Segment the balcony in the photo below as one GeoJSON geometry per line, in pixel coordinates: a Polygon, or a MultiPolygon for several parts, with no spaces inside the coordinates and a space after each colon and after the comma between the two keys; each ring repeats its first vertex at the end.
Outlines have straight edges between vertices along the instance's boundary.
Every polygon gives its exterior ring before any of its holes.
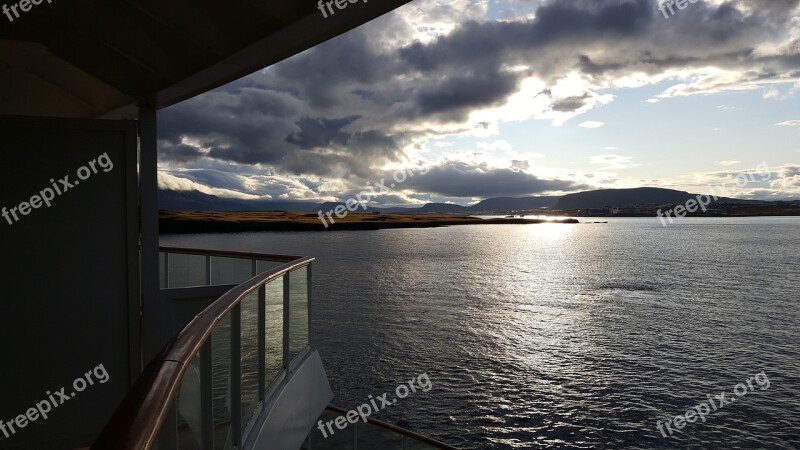
{"type": "Polygon", "coordinates": [[[161,248],[159,257],[164,336],[174,336],[155,359],[150,362],[91,448],[96,449],[222,450],[259,448],[320,450],[329,448],[360,449],[454,449],[449,446],[371,418],[327,439],[315,428],[317,420],[339,415],[345,412],[329,404],[332,395],[320,356],[309,344],[309,320],[311,311],[312,257],[169,248],[161,248]]]}
{"type": "Polygon", "coordinates": [[[308,344],[312,258],[306,257],[163,248],[160,253],[162,305],[168,318],[163,333],[175,336],[147,367],[92,447],[99,449],[205,449],[262,448],[269,442],[271,448],[300,448],[316,418],[322,413],[332,396],[320,357],[308,344]]]}

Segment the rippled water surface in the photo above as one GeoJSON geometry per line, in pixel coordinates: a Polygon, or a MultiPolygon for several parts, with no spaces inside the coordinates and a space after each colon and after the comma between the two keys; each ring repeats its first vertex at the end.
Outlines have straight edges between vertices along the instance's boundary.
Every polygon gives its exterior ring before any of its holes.
{"type": "Polygon", "coordinates": [[[321,352],[339,406],[351,409],[424,372],[434,386],[429,392],[417,392],[379,413],[376,417],[466,449],[543,448],[800,448],[800,218],[728,218],[724,219],[687,219],[664,228],[654,219],[608,219],[608,224],[459,226],[446,228],[308,233],[256,233],[162,236],[162,245],[307,255],[316,256],[311,342],[321,352]],[[713,412],[664,438],[655,421],[678,415],[723,392],[736,400],[713,412]],[[738,382],[748,388],[740,398],[733,393],[738,382]]]}

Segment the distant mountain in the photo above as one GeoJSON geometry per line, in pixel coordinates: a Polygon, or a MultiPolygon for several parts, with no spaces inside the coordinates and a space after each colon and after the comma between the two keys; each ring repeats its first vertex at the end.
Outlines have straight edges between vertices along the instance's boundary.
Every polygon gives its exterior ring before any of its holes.
{"type": "MultiPolygon", "coordinates": [[[[631,189],[608,189],[568,194],[561,197],[555,196],[521,197],[517,198],[509,197],[489,198],[469,206],[446,203],[429,203],[419,207],[392,207],[382,208],[369,206],[368,211],[387,213],[455,213],[472,214],[484,212],[499,212],[528,211],[543,208],[571,211],[590,208],[619,207],[635,207],[647,205],[679,205],[695,197],[695,194],[676,190],[657,188],[635,188],[631,189]]],[[[273,210],[296,211],[331,211],[344,202],[312,202],[256,200],[224,198],[195,191],[159,190],[159,208],[177,211],[268,211],[273,210]]],[[[752,204],[761,202],[720,197],[719,202],[752,204]]]]}
{"type": "Polygon", "coordinates": [[[420,207],[415,209],[419,212],[424,212],[428,213],[437,212],[452,212],[456,213],[461,212],[467,212],[467,208],[461,205],[445,203],[428,203],[420,207]]]}
{"type": "Polygon", "coordinates": [[[517,198],[507,197],[489,198],[467,208],[471,211],[499,211],[528,210],[548,207],[547,208],[553,207],[559,202],[560,196],[540,196],[536,197],[525,197],[517,198]]]}
{"type": "Polygon", "coordinates": [[[324,212],[331,211],[335,210],[336,207],[341,205],[346,207],[346,204],[343,202],[326,202],[319,204],[314,208],[312,209],[316,210],[320,210],[324,212]]]}
{"type": "Polygon", "coordinates": [[[271,210],[304,211],[315,209],[317,204],[312,202],[257,200],[224,198],[195,191],[158,190],[158,208],[176,211],[251,211],[260,210],[267,211],[271,210]]]}
{"type": "MultiPolygon", "coordinates": [[[[684,204],[689,200],[695,198],[697,194],[693,194],[683,191],[668,189],[644,187],[646,188],[616,189],[608,189],[589,191],[565,195],[558,200],[556,208],[562,210],[574,210],[590,208],[617,207],[634,207],[648,205],[671,205],[684,204]]],[[[721,197],[717,201],[733,203],[752,203],[752,201],[721,197]]]]}

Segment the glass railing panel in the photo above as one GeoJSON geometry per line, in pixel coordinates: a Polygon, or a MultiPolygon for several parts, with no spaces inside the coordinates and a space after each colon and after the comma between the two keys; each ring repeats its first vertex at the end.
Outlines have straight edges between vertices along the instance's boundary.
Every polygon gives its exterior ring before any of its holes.
{"type": "Polygon", "coordinates": [[[241,396],[242,403],[241,418],[242,432],[246,427],[259,403],[259,360],[258,331],[259,327],[258,302],[258,289],[242,298],[240,303],[241,317],[241,396]]]}
{"type": "Polygon", "coordinates": [[[253,263],[251,259],[233,258],[226,257],[210,256],[210,271],[211,285],[232,284],[239,284],[253,277],[253,263]]]}
{"type": "Polygon", "coordinates": [[[273,261],[269,261],[257,260],[256,264],[257,274],[260,274],[267,271],[278,267],[282,265],[286,264],[286,262],[273,261]]]}
{"type": "Polygon", "coordinates": [[[159,266],[160,288],[167,288],[166,281],[167,281],[166,276],[167,271],[166,256],[166,252],[159,252],[159,266]]]}
{"type": "Polygon", "coordinates": [[[231,380],[230,376],[231,370],[231,318],[229,314],[221,319],[211,336],[212,344],[212,402],[214,433],[214,449],[221,450],[230,449],[232,444],[231,425],[231,380]]]}
{"type": "Polygon", "coordinates": [[[289,360],[291,361],[305,349],[308,345],[308,304],[307,267],[301,267],[289,273],[290,294],[289,303],[289,360]]]}
{"type": "Polygon", "coordinates": [[[265,384],[268,386],[279,376],[283,369],[283,331],[284,325],[283,278],[279,277],[266,285],[265,324],[265,384]]]}
{"type": "Polygon", "coordinates": [[[354,425],[356,429],[356,436],[357,448],[362,449],[402,450],[403,450],[403,435],[396,433],[395,432],[369,423],[358,422],[354,425]]]}
{"type": "Polygon", "coordinates": [[[198,354],[187,369],[182,380],[180,389],[177,395],[177,440],[178,444],[177,448],[182,450],[197,449],[202,449],[201,414],[201,386],[200,363],[200,357],[198,354]]]}
{"type": "Polygon", "coordinates": [[[202,255],[195,255],[171,253],[168,256],[168,265],[167,269],[168,283],[168,288],[179,288],[186,287],[203,286],[207,285],[206,280],[206,257],[202,255]]]}

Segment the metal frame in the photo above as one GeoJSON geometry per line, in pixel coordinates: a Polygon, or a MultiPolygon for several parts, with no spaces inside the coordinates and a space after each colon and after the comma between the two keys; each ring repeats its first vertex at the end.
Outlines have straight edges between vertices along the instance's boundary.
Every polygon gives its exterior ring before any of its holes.
{"type": "MultiPolygon", "coordinates": [[[[458,450],[457,448],[430,438],[388,423],[380,421],[369,416],[364,423],[359,421],[352,425],[353,443],[353,449],[358,450],[358,428],[370,425],[390,431],[398,435],[402,436],[402,448],[407,449],[406,444],[408,439],[412,439],[423,443],[435,448],[445,450],[458,450]]],[[[334,405],[329,405],[326,409],[342,416],[347,415],[347,411],[334,405]]]]}
{"type": "MultiPolygon", "coordinates": [[[[146,364],[161,348],[168,337],[164,336],[166,328],[164,324],[159,292],[160,288],[159,255],[158,195],[157,166],[157,129],[156,106],[154,102],[141,102],[138,109],[139,155],[138,160],[139,166],[138,199],[140,223],[140,235],[139,270],[141,278],[141,293],[140,304],[142,339],[139,349],[141,356],[140,366],[146,364]]],[[[138,184],[133,184],[135,190],[138,184]]]]}
{"type": "MultiPolygon", "coordinates": [[[[241,300],[257,290],[259,306],[259,357],[259,404],[253,413],[255,417],[262,412],[270,393],[277,384],[266,385],[265,372],[266,326],[264,322],[266,311],[266,285],[280,278],[283,282],[283,371],[276,381],[285,380],[300,361],[308,354],[308,345],[295,357],[296,361],[289,361],[290,313],[290,272],[309,267],[315,258],[303,257],[255,276],[249,280],[232,288],[193,319],[145,369],[142,375],[93,445],[92,449],[150,449],[157,440],[166,448],[174,448],[176,437],[177,410],[175,402],[186,370],[198,354],[201,368],[201,408],[203,449],[213,445],[213,401],[210,387],[212,378],[211,336],[220,321],[229,313],[231,322],[230,352],[231,374],[231,422],[232,444],[239,449],[251,430],[242,428],[241,369],[241,300]]],[[[209,251],[204,253],[207,258],[206,275],[211,256],[245,257],[266,260],[275,255],[247,254],[209,251]]],[[[199,253],[201,251],[163,248],[166,253],[199,253]]],[[[312,301],[308,284],[308,305],[312,301]]]]}

